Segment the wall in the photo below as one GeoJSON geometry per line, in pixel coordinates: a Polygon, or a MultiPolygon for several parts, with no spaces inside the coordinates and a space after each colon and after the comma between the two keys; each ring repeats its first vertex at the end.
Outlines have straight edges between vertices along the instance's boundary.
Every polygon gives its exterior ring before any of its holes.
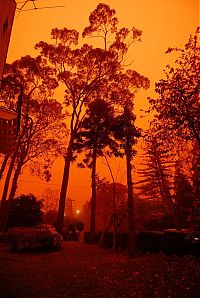
{"type": "Polygon", "coordinates": [[[16,6],[16,4],[14,0],[0,0],[0,81],[2,78],[4,67],[6,60],[7,54],[10,38],[13,22],[16,6]]]}

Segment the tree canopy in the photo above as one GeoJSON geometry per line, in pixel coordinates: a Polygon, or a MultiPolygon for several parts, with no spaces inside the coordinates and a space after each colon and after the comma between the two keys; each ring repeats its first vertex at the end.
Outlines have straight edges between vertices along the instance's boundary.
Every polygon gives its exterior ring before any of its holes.
{"type": "Polygon", "coordinates": [[[154,99],[150,99],[150,103],[152,107],[157,113],[157,118],[164,123],[168,130],[175,132],[179,135],[188,140],[196,140],[200,145],[200,103],[199,99],[200,81],[200,57],[199,34],[199,28],[197,28],[196,33],[190,36],[189,40],[185,45],[184,49],[174,48],[169,48],[166,53],[174,52],[180,55],[176,60],[174,66],[167,66],[165,73],[166,78],[161,80],[156,84],[156,88],[155,90],[158,95],[158,97],[154,99]]]}

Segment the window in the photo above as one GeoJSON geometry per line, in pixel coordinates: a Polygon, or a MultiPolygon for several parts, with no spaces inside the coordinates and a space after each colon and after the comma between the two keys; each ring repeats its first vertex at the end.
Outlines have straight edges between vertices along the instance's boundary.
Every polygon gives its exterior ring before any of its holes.
{"type": "Polygon", "coordinates": [[[7,16],[3,24],[3,35],[5,33],[8,27],[8,18],[7,16]]]}

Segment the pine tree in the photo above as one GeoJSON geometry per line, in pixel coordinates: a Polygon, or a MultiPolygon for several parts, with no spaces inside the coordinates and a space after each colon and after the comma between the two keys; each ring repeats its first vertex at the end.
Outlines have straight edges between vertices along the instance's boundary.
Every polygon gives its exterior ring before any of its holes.
{"type": "Polygon", "coordinates": [[[183,173],[178,165],[176,165],[175,177],[174,182],[174,199],[180,223],[183,227],[187,225],[187,219],[188,221],[190,214],[191,216],[191,211],[193,204],[193,190],[191,185],[184,173],[183,173]]]}
{"type": "Polygon", "coordinates": [[[86,116],[82,122],[81,126],[78,133],[77,132],[76,139],[74,145],[74,151],[79,153],[84,150],[86,152],[84,157],[83,163],[79,163],[80,168],[85,165],[91,168],[91,184],[92,190],[91,205],[90,228],[90,232],[91,242],[94,242],[96,229],[96,192],[97,188],[96,184],[97,162],[97,158],[104,155],[104,149],[107,147],[114,148],[117,144],[113,139],[111,135],[111,131],[112,119],[114,119],[114,109],[109,103],[101,99],[97,99],[89,103],[86,116]]]}
{"type": "Polygon", "coordinates": [[[155,200],[162,201],[165,207],[166,213],[173,215],[175,225],[178,226],[178,219],[175,205],[173,200],[172,193],[172,182],[174,163],[174,159],[169,150],[164,147],[162,141],[158,139],[156,135],[153,135],[153,131],[149,131],[149,134],[146,138],[144,144],[145,151],[146,151],[142,157],[142,163],[140,164],[141,168],[137,170],[139,178],[142,179],[137,182],[136,187],[139,194],[151,200],[155,200]]]}

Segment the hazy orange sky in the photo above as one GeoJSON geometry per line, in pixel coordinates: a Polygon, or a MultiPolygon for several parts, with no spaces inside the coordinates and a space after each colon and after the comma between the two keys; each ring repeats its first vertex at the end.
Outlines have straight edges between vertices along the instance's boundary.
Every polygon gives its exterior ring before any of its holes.
{"type": "MultiPolygon", "coordinates": [[[[183,47],[188,40],[189,34],[193,34],[197,26],[199,26],[199,0],[122,0],[99,1],[93,0],[39,0],[35,2],[38,7],[58,5],[65,5],[65,8],[45,9],[31,11],[17,12],[15,17],[7,61],[11,62],[26,54],[35,55],[39,54],[34,50],[34,46],[39,40],[50,41],[50,35],[51,29],[55,27],[60,28],[65,27],[82,32],[83,28],[88,25],[88,19],[90,12],[94,10],[98,3],[102,2],[108,4],[116,10],[119,21],[119,27],[135,27],[143,31],[142,42],[134,45],[129,54],[129,59],[134,63],[129,67],[136,70],[150,79],[151,83],[151,87],[148,91],[139,93],[135,100],[136,112],[138,115],[138,124],[142,126],[146,125],[147,120],[139,119],[139,110],[146,107],[146,98],[153,95],[154,85],[163,75],[162,71],[167,64],[173,61],[172,56],[164,54],[168,47],[183,47]]],[[[25,173],[20,177],[18,193],[24,193],[31,192],[38,196],[47,187],[55,188],[59,189],[62,180],[63,162],[61,158],[56,164],[54,168],[52,180],[50,183],[45,183],[34,178],[25,173]]],[[[79,208],[85,200],[90,198],[90,171],[77,169],[73,165],[70,179],[68,195],[75,200],[74,207],[79,208]]],[[[108,169],[103,164],[100,158],[98,169],[102,176],[109,176],[108,169]]],[[[125,170],[122,165],[118,178],[118,182],[125,182],[125,170]]],[[[120,162],[116,161],[114,169],[116,174],[120,162]]],[[[32,2],[23,8],[33,8],[32,2]]],[[[91,40],[85,39],[85,42],[91,42],[91,40]]],[[[61,100],[63,94],[59,93],[61,100]]],[[[18,7],[22,6],[19,2],[18,7]]]]}

